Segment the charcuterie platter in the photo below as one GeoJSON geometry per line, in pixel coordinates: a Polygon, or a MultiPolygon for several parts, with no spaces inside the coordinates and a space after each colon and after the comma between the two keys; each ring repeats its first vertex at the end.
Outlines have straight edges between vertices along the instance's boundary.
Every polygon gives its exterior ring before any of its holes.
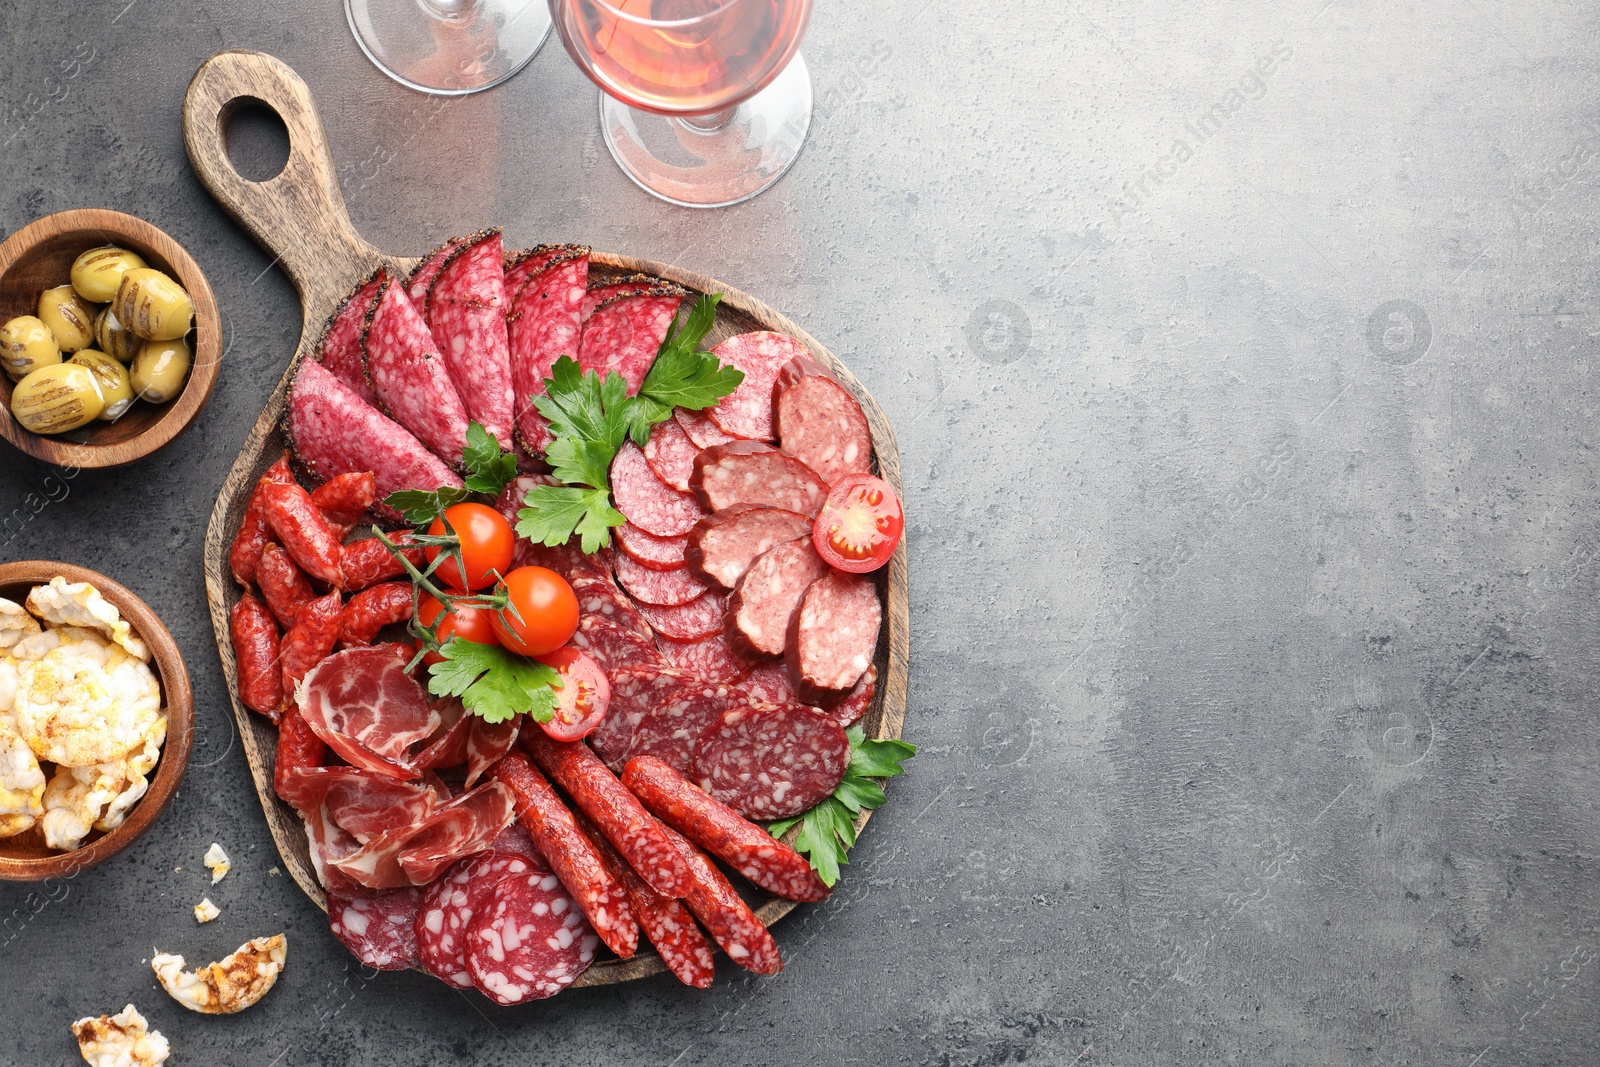
{"type": "MultiPolygon", "coordinates": [[[[705,420],[699,410],[667,405],[655,416],[659,433],[653,430],[642,447],[626,440],[606,455],[617,511],[599,505],[600,512],[614,515],[615,550],[609,547],[605,574],[598,578],[581,563],[565,573],[583,606],[585,625],[571,640],[597,659],[614,658],[616,642],[637,642],[618,621],[631,619],[637,631],[645,635],[646,651],[657,657],[656,646],[673,653],[650,667],[633,670],[628,664],[607,663],[613,716],[585,743],[548,742],[557,734],[524,728],[520,746],[527,751],[506,750],[478,789],[440,805],[440,812],[492,789],[514,796],[522,822],[607,945],[617,948],[606,927],[605,909],[573,887],[575,881],[552,853],[554,849],[541,833],[556,839],[565,834],[587,849],[585,833],[599,844],[600,859],[612,868],[619,882],[636,879],[601,836],[607,836],[651,885],[637,887],[642,894],[654,889],[668,905],[681,895],[732,959],[756,970],[697,907],[694,894],[672,892],[674,885],[729,886],[702,853],[666,830],[676,846],[651,839],[643,843],[611,829],[602,813],[614,802],[648,823],[651,836],[657,825],[638,802],[759,885],[783,890],[783,895],[749,889],[745,893],[755,917],[764,928],[788,913],[797,899],[820,899],[827,891],[795,852],[759,831],[752,836],[750,818],[782,827],[774,820],[793,815],[795,796],[784,796],[792,783],[770,790],[750,785],[745,754],[763,745],[792,744],[804,759],[843,759],[843,726],[851,727],[853,744],[886,742],[900,737],[907,697],[907,668],[909,663],[907,565],[897,504],[894,504],[894,536],[880,558],[866,567],[829,555],[823,541],[812,551],[812,518],[833,502],[836,489],[855,478],[887,487],[884,495],[899,497],[900,463],[887,417],[846,367],[814,338],[768,306],[720,282],[664,264],[572,247],[541,246],[522,254],[505,253],[506,292],[509,304],[509,279],[520,270],[526,280],[558,278],[562,264],[587,263],[587,282],[580,282],[575,298],[584,297],[584,345],[602,330],[590,324],[610,314],[618,337],[607,337],[608,351],[637,347],[654,308],[666,300],[670,308],[649,337],[648,358],[639,367],[628,391],[651,395],[652,360],[663,359],[674,333],[699,314],[703,343],[748,377],[765,373],[764,396],[790,396],[789,426],[779,447],[771,443],[777,435],[733,432],[742,429],[735,416],[718,421],[715,416],[741,395],[721,393],[727,402],[703,408],[715,417],[705,420]],[[616,706],[629,701],[648,702],[650,687],[668,685],[698,715],[702,707],[727,699],[723,690],[694,689],[702,666],[707,677],[729,658],[721,632],[724,607],[740,618],[739,631],[753,657],[766,656],[774,686],[789,687],[782,677],[786,659],[793,686],[784,707],[819,706],[788,718],[778,714],[741,718],[742,712],[727,712],[722,729],[726,736],[708,751],[697,749],[693,774],[676,762],[665,739],[654,750],[630,733],[618,745],[616,724],[624,721],[616,706]],[[861,427],[864,442],[870,434],[870,456],[852,444],[839,453],[826,419],[801,406],[802,399],[825,412],[847,406],[861,427]],[[541,770],[582,806],[577,824],[564,814],[548,826],[526,813],[539,810],[547,793],[552,807],[562,808],[541,770]],[[755,479],[773,494],[760,505],[742,502],[741,486],[755,479]],[[795,588],[787,611],[774,623],[770,604],[787,583],[795,588]],[[804,446],[815,457],[810,466],[839,469],[824,479],[789,454],[804,446]],[[642,863],[633,848],[666,850],[659,870],[642,863]],[[743,557],[726,546],[760,535],[762,548],[743,557]],[[871,627],[861,625],[813,626],[807,620],[840,618],[848,623],[870,617],[871,627]],[[751,848],[765,858],[742,867],[732,856],[751,848]],[[829,656],[844,656],[846,673],[830,672],[829,656]],[[767,553],[766,546],[781,541],[794,558],[767,553]],[[838,651],[865,633],[868,644],[848,653],[838,651]],[[711,631],[696,616],[716,605],[711,631]],[[744,527],[774,522],[777,530],[751,532],[744,527]],[[784,521],[801,520],[804,530],[782,528],[784,521]],[[804,876],[782,866],[793,857],[804,876]],[[727,852],[705,843],[712,838],[727,845],[727,852]],[[666,809],[683,816],[682,820],[667,818],[666,809]],[[831,717],[820,706],[839,707],[831,717]],[[681,308],[688,320],[673,321],[681,308]]],[[[346,216],[326,139],[309,90],[290,67],[260,52],[224,51],[202,65],[188,89],[182,111],[186,146],[194,170],[208,190],[255,239],[272,252],[300,292],[304,329],[295,355],[254,426],[218,497],[204,543],[208,601],[242,743],[263,808],[287,870],[319,907],[328,908],[329,898],[308,846],[306,819],[282,799],[281,767],[275,784],[275,763],[282,763],[279,732],[264,709],[277,708],[247,698],[260,670],[252,674],[250,657],[238,655],[241,611],[257,611],[264,627],[275,632],[272,615],[285,623],[282,654],[285,672],[304,620],[326,603],[336,621],[344,614],[340,637],[345,651],[330,656],[332,639],[322,654],[328,658],[309,662],[289,682],[291,698],[297,692],[312,731],[330,728],[308,709],[317,699],[325,712],[334,697],[329,697],[324,668],[338,660],[374,691],[390,685],[398,672],[394,656],[371,644],[378,625],[352,638],[351,611],[373,607],[382,585],[357,594],[341,606],[340,593],[358,587],[344,584],[335,562],[330,593],[312,601],[305,574],[297,578],[307,591],[287,620],[265,584],[260,591],[266,607],[249,594],[241,596],[239,548],[251,524],[282,534],[295,521],[294,508],[301,497],[322,505],[295,484],[286,462],[286,449],[326,487],[341,478],[355,478],[359,463],[346,474],[332,475],[327,457],[342,448],[378,450],[384,459],[396,458],[377,480],[392,488],[402,463],[382,435],[391,431],[422,452],[431,432],[451,416],[432,402],[406,407],[401,387],[449,361],[436,355],[427,329],[439,334],[439,319],[455,314],[469,333],[481,319],[483,301],[463,298],[457,305],[418,287],[418,276],[452,284],[473,269],[468,261],[480,252],[493,255],[495,285],[501,284],[501,235],[496,231],[456,240],[429,257],[391,256],[364,242],[346,216]],[[227,158],[225,132],[233,110],[244,104],[264,104],[280,116],[289,132],[290,152],[282,172],[262,183],[241,178],[227,158]],[[362,367],[348,389],[339,382],[333,350],[340,321],[358,334],[362,367]],[[359,406],[377,436],[328,428],[359,406]],[[412,330],[426,359],[394,357],[389,352],[404,347],[412,330]],[[430,321],[425,325],[404,294],[406,286],[426,309],[430,321]],[[371,409],[354,394],[369,384],[378,394],[371,409]],[[376,409],[404,424],[408,434],[376,409]]],[[[578,987],[637,979],[669,967],[687,982],[680,969],[652,953],[641,938],[631,958],[586,960],[562,981],[578,987]]],[[[527,864],[508,852],[483,854],[499,858],[496,914],[558,898],[557,912],[569,905],[553,875],[540,888],[540,864],[535,852],[532,881],[508,886],[506,871],[522,871],[527,864]]],[[[442,477],[460,482],[449,466],[468,473],[468,487],[476,477],[471,432],[482,433],[489,416],[477,418],[481,397],[492,391],[479,376],[456,373],[460,402],[451,402],[473,410],[464,469],[459,446],[451,452],[429,443],[433,453],[447,456],[444,464],[428,455],[417,463],[435,463],[442,477]]],[[[285,550],[254,548],[259,563],[294,570],[296,561],[316,579],[316,547],[296,544],[290,536],[279,536],[285,550]]],[[[540,433],[564,431],[557,408],[541,406],[538,411],[556,416],[554,423],[517,413],[515,438],[525,446],[540,433]]],[[[412,879],[432,890],[449,880],[416,857],[415,848],[400,861],[413,873],[413,860],[438,882],[412,879]]],[[[554,484],[547,474],[525,473],[503,491],[554,484]]],[[[388,905],[362,903],[346,916],[378,926],[384,917],[367,909],[388,905]]],[[[785,419],[783,403],[764,399],[757,407],[761,420],[785,419]]],[[[872,804],[847,805],[857,831],[866,823],[872,804]]],[[[551,397],[571,359],[540,372],[553,375],[551,397]]],[[[436,800],[401,791],[425,812],[434,811],[436,800]]],[[[527,544],[538,563],[555,537],[527,544]]],[[[364,753],[335,746],[336,753],[357,765],[364,753]]],[[[512,436],[509,416],[495,437],[502,445],[512,436]]],[[[811,784],[804,770],[794,773],[797,794],[811,784]]],[[[819,792],[823,798],[838,782],[844,763],[819,792]]],[[[417,732],[418,739],[439,728],[437,716],[417,732]]],[[[495,312],[500,337],[505,338],[505,312],[495,312]]],[[[530,512],[502,508],[508,521],[530,512]]],[[[277,644],[272,645],[273,684],[278,670],[277,644]]],[[[478,987],[493,996],[494,982],[477,981],[478,987]]],[[[563,547],[576,556],[577,534],[563,547]]],[[[334,913],[334,931],[340,933],[340,910],[334,913]]],[[[528,505],[534,508],[535,489],[528,489],[528,505]]],[[[457,556],[462,573],[471,561],[457,556]]],[[[595,551],[584,536],[584,554],[595,551]]],[[[472,771],[468,787],[484,768],[472,771]]],[[[360,471],[370,483],[374,472],[360,471]]],[[[372,755],[373,765],[388,766],[372,755]]],[[[458,344],[453,358],[463,358],[458,344]]],[[[450,356],[448,343],[438,347],[450,356]]]]}

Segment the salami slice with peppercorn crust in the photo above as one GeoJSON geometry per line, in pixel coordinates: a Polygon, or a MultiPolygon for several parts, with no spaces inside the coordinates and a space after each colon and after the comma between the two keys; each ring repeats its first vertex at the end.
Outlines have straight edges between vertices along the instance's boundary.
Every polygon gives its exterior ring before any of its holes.
{"type": "Polygon", "coordinates": [[[826,368],[807,356],[800,356],[784,365],[775,381],[773,401],[773,428],[784,451],[802,461],[830,486],[849,474],[870,474],[872,458],[871,436],[867,418],[855,398],[826,368]]]}
{"type": "Polygon", "coordinates": [[[754,883],[786,899],[811,902],[825,899],[831,892],[801,855],[693,784],[670,765],[649,756],[630,759],[624,771],[623,782],[651,812],[754,883]]]}
{"type": "Polygon", "coordinates": [[[705,792],[751,820],[778,819],[802,813],[831,795],[842,779],[849,763],[849,743],[842,726],[813,709],[799,705],[753,705],[729,710],[701,736],[691,761],[690,776],[705,792]]]}
{"type": "Polygon", "coordinates": [[[691,871],[693,887],[682,899],[732,961],[755,974],[772,975],[782,970],[783,962],[775,942],[766,928],[741,898],[728,880],[697,847],[668,827],[667,832],[681,849],[691,871]]]}
{"type": "Polygon", "coordinates": [[[638,563],[625,553],[613,555],[614,572],[621,588],[642,605],[669,607],[685,604],[704,595],[709,590],[705,582],[685,567],[669,570],[648,568],[638,563]]]}
{"type": "Polygon", "coordinates": [[[644,567],[657,570],[675,570],[685,565],[686,536],[658,537],[647,533],[629,522],[612,530],[622,552],[644,567]]]}
{"type": "Polygon", "coordinates": [[[735,648],[751,657],[775,657],[783,655],[787,644],[790,623],[808,586],[829,570],[816,552],[808,535],[774,546],[755,560],[741,579],[729,602],[726,617],[726,631],[735,648]]]}
{"type": "Polygon", "coordinates": [[[736,390],[707,411],[706,416],[727,434],[748,440],[771,441],[775,438],[772,420],[774,386],[782,367],[797,357],[809,357],[809,351],[801,342],[782,334],[763,331],[736,335],[725,340],[711,350],[721,363],[735,367],[744,373],[744,379],[736,390]]]}
{"type": "Polygon", "coordinates": [[[511,751],[490,770],[491,776],[511,789],[516,799],[517,817],[548,864],[571,893],[603,941],[621,958],[631,958],[637,947],[638,927],[623,889],[605,869],[589,839],[578,828],[572,816],[548,782],[521,753],[511,751]]]}
{"type": "Polygon", "coordinates": [[[417,311],[425,316],[428,293],[434,280],[455,251],[470,238],[466,237],[456,237],[443,243],[427,255],[413,271],[406,281],[407,294],[417,311]]]}
{"type": "Polygon", "coordinates": [[[345,897],[333,891],[328,891],[327,908],[331,932],[363,964],[381,971],[403,970],[416,966],[419,961],[416,921],[424,893],[419,887],[407,886],[366,895],[345,897]]]}
{"type": "Polygon", "coordinates": [[[717,512],[742,504],[776,507],[814,518],[826,499],[829,486],[818,475],[798,459],[771,445],[752,441],[736,441],[702,450],[696,457],[690,483],[695,496],[708,511],[717,512]]]}
{"type": "Polygon", "coordinates": [[[733,589],[753,561],[773,546],[808,534],[812,528],[812,520],[804,515],[778,508],[755,505],[736,505],[717,512],[699,521],[687,536],[684,552],[685,563],[705,579],[729,590],[733,589]]]}
{"type": "Polygon", "coordinates": [[[546,393],[545,383],[560,356],[578,352],[582,329],[581,311],[586,289],[589,260],[586,248],[577,247],[552,256],[538,274],[531,275],[513,294],[508,322],[516,426],[521,444],[528,452],[541,455],[551,442],[548,423],[533,405],[532,397],[546,393]]]}
{"type": "Polygon", "coordinates": [[[504,271],[505,279],[504,285],[509,317],[511,304],[528,282],[559,260],[565,260],[588,255],[588,247],[572,244],[544,244],[505,255],[504,271]]]}
{"type": "Polygon", "coordinates": [[[477,421],[505,447],[512,443],[513,395],[507,326],[501,234],[496,230],[470,240],[451,254],[430,287],[424,317],[470,419],[477,421]]]}
{"type": "Polygon", "coordinates": [[[803,702],[829,708],[841,702],[871,665],[882,617],[881,606],[873,582],[868,578],[831,569],[807,589],[792,620],[786,654],[791,679],[803,702]]]}
{"type": "Polygon", "coordinates": [[[636,273],[625,278],[612,282],[591,285],[586,293],[582,309],[583,320],[587,321],[601,304],[617,295],[646,293],[653,289],[670,289],[677,288],[665,280],[641,273],[636,273]]]}
{"type": "Polygon", "coordinates": [[[365,365],[380,407],[452,468],[460,466],[469,419],[458,391],[426,325],[399,284],[386,280],[381,288],[362,340],[365,365]]]}
{"type": "Polygon", "coordinates": [[[389,494],[408,489],[434,490],[443,487],[461,488],[462,479],[406,429],[368,404],[319,364],[308,361],[301,365],[291,389],[287,407],[286,435],[297,458],[316,478],[325,481],[343,473],[370,471],[376,478],[377,511],[392,518],[399,516],[381,503],[389,494]]]}
{"type": "Polygon", "coordinates": [[[572,983],[593,962],[599,940],[555,874],[535,873],[502,879],[481,911],[476,914],[467,935],[466,967],[478,989],[495,1002],[507,1006],[553,996],[572,983]]]}
{"type": "Polygon", "coordinates": [[[633,525],[656,537],[673,537],[687,534],[705,514],[694,496],[676,490],[656,476],[639,448],[628,440],[617,452],[610,469],[610,481],[612,496],[617,508],[633,525]]]}
{"type": "Polygon", "coordinates": [[[331,316],[316,350],[316,360],[367,403],[375,405],[376,399],[366,375],[362,354],[361,341],[366,322],[382,280],[380,275],[376,273],[342,301],[331,316]]]}
{"type": "Polygon", "coordinates": [[[523,730],[520,741],[542,770],[556,782],[643,879],[661,895],[680,897],[687,889],[688,873],[680,854],[662,832],[659,824],[584,742],[579,741],[559,743],[536,728],[523,730]]]}
{"type": "Polygon", "coordinates": [[[577,361],[582,372],[594,370],[603,381],[614,370],[625,380],[630,397],[638,392],[688,292],[670,284],[638,293],[625,292],[610,297],[599,305],[583,325],[577,361]]]}

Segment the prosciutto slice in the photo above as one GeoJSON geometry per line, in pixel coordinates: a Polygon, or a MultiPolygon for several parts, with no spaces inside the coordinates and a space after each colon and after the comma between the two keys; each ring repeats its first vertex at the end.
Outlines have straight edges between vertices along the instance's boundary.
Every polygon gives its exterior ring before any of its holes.
{"type": "Polygon", "coordinates": [[[286,799],[303,813],[314,812],[326,806],[327,815],[343,830],[363,844],[382,832],[422,821],[451,796],[441,781],[430,775],[418,782],[407,782],[347,766],[292,769],[286,777],[286,799]]]}
{"type": "Polygon", "coordinates": [[[491,724],[479,716],[469,715],[470,724],[467,734],[465,761],[467,765],[466,787],[471,788],[487,769],[510,751],[517,738],[522,716],[518,715],[503,723],[491,724]]]}
{"type": "Polygon", "coordinates": [[[324,856],[327,866],[367,888],[382,889],[429,883],[456,860],[489,849],[498,835],[510,824],[515,814],[511,790],[496,780],[468,792],[438,807],[425,820],[378,834],[355,851],[335,858],[324,856]]]}
{"type": "Polygon", "coordinates": [[[419,683],[405,673],[404,664],[388,647],[350,648],[328,657],[306,674],[296,692],[296,700],[307,724],[332,750],[355,767],[393,778],[413,780],[421,773],[409,753],[410,747],[432,736],[441,724],[441,715],[419,683]]]}

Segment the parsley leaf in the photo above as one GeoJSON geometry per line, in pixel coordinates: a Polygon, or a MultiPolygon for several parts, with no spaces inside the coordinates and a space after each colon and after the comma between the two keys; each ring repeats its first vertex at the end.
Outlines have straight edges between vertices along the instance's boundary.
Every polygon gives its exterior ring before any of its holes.
{"type": "Polygon", "coordinates": [[[626,523],[626,518],[610,504],[608,490],[579,487],[538,485],[526,494],[526,507],[517,512],[516,532],[519,536],[552,547],[566,543],[574,533],[580,534],[583,553],[594,553],[609,543],[609,528],[626,523]]]}
{"type": "Polygon", "coordinates": [[[514,451],[503,451],[498,440],[476,421],[471,421],[468,428],[463,455],[464,464],[469,473],[464,480],[466,490],[497,496],[516,475],[517,463],[514,451]]]}
{"type": "Polygon", "coordinates": [[[435,491],[417,490],[402,490],[391,494],[385,499],[385,503],[401,513],[408,524],[414,526],[424,526],[441,516],[446,508],[470,499],[473,494],[468,489],[445,486],[435,491]]]}
{"type": "Polygon", "coordinates": [[[807,857],[820,878],[828,886],[834,885],[839,876],[839,867],[847,863],[846,852],[855,842],[854,817],[863,810],[879,807],[887,799],[882,787],[871,779],[893,777],[903,772],[902,762],[915,754],[916,746],[901,741],[867,739],[858,724],[845,731],[851,747],[846,774],[832,795],[801,815],[771,823],[768,828],[773,837],[780,837],[795,825],[801,826],[795,842],[796,849],[807,857]]]}
{"type": "Polygon", "coordinates": [[[552,686],[559,684],[559,676],[555,670],[537,661],[517,655],[501,647],[472,642],[460,637],[453,637],[438,650],[443,659],[431,666],[428,690],[435,695],[460,697],[466,710],[493,724],[507,722],[518,713],[527,713],[538,722],[550,722],[554,715],[555,696],[552,686]]]}

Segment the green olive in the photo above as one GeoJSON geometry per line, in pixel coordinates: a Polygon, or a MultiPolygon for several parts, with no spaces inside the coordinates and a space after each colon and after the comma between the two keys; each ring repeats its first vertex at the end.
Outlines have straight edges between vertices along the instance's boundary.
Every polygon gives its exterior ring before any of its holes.
{"type": "Polygon", "coordinates": [[[77,258],[71,267],[70,278],[72,286],[79,295],[92,302],[103,303],[112,300],[118,289],[123,274],[131,269],[146,267],[144,262],[136,253],[114,246],[105,246],[87,250],[77,258]]]}
{"type": "Polygon", "coordinates": [[[187,292],[172,279],[160,271],[149,268],[133,268],[124,274],[111,306],[120,324],[146,340],[176,340],[188,334],[193,315],[193,304],[187,292]]]}
{"type": "Polygon", "coordinates": [[[60,348],[53,333],[41,320],[33,316],[17,316],[0,327],[0,363],[12,380],[19,380],[40,367],[58,364],[62,361],[60,348]]]}
{"type": "Polygon", "coordinates": [[[67,353],[75,352],[90,345],[93,340],[94,308],[78,294],[71,285],[62,285],[40,293],[37,317],[51,330],[61,351],[67,353]]]}
{"type": "Polygon", "coordinates": [[[109,306],[99,312],[94,321],[94,330],[95,342],[103,352],[124,363],[128,363],[136,356],[144,341],[129,330],[123,328],[109,306]]]}
{"type": "Polygon", "coordinates": [[[126,412],[135,399],[128,369],[120,362],[105,353],[92,349],[84,349],[75,354],[69,362],[88,367],[94,374],[105,402],[105,407],[97,417],[100,421],[114,422],[126,412]]]}
{"type": "Polygon", "coordinates": [[[191,365],[191,357],[188,345],[182,338],[167,340],[152,340],[145,343],[129,368],[133,391],[141,399],[154,403],[163,403],[176,397],[183,387],[191,365]]]}
{"type": "Polygon", "coordinates": [[[107,405],[95,374],[86,366],[69,362],[43,367],[24,377],[14,388],[11,403],[12,413],[24,428],[36,433],[51,434],[74,430],[95,420],[107,405]]]}

